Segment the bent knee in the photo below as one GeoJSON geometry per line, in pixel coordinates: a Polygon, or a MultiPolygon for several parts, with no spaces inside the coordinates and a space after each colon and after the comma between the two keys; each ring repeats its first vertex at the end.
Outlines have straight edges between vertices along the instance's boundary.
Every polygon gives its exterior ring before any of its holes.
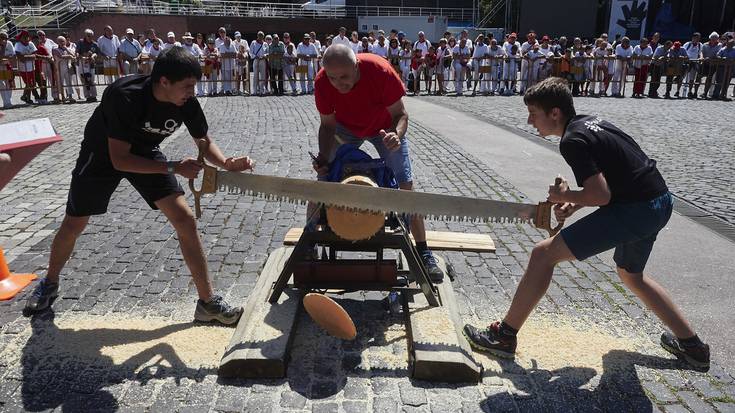
{"type": "Polygon", "coordinates": [[[187,229],[196,228],[196,222],[193,213],[189,210],[185,211],[178,212],[169,219],[171,223],[177,231],[187,229]]]}
{"type": "Polygon", "coordinates": [[[60,232],[68,234],[72,234],[75,236],[79,236],[85,229],[89,219],[89,217],[74,217],[67,215],[64,219],[60,228],[60,232]]]}

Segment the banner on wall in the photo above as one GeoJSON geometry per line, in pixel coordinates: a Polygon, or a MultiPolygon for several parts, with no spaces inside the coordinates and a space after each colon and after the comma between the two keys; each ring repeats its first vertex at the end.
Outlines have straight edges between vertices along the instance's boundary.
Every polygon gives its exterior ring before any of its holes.
{"type": "Polygon", "coordinates": [[[611,41],[618,35],[629,37],[632,42],[637,42],[643,37],[648,9],[648,2],[644,0],[612,0],[608,34],[611,41]]]}

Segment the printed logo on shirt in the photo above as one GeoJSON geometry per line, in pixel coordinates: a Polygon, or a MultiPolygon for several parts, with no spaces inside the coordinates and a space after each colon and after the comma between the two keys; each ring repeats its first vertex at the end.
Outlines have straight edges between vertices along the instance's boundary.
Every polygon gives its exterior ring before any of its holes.
{"type": "Polygon", "coordinates": [[[146,122],[143,128],[143,131],[160,135],[165,136],[169,136],[175,132],[181,125],[181,124],[177,122],[173,119],[169,119],[164,122],[164,128],[153,128],[150,123],[151,122],[146,122]]]}
{"type": "Polygon", "coordinates": [[[602,122],[602,119],[598,117],[598,118],[595,119],[591,121],[585,121],[585,126],[586,126],[588,130],[590,130],[594,132],[598,132],[602,131],[602,129],[599,125],[600,122],[602,122]]]}

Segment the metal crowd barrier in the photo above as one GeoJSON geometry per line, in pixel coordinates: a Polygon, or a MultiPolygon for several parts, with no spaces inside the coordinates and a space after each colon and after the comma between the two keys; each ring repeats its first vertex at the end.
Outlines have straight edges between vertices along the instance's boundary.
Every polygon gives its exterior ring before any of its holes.
{"type": "MultiPolygon", "coordinates": [[[[575,95],[604,95],[608,93],[625,95],[632,86],[634,94],[642,95],[648,85],[648,94],[656,94],[663,85],[668,92],[682,89],[691,94],[693,90],[698,92],[701,87],[712,98],[726,98],[735,74],[735,59],[714,58],[707,59],[631,57],[626,59],[609,56],[592,58],[584,57],[569,57],[514,58],[502,57],[456,58],[446,57],[448,68],[439,61],[432,69],[423,64],[417,71],[413,84],[409,84],[410,57],[393,56],[387,58],[410,89],[417,85],[421,90],[421,82],[435,93],[466,90],[471,94],[494,94],[518,89],[520,93],[549,76],[559,76],[567,79],[575,95]]],[[[54,101],[77,100],[97,96],[96,86],[105,86],[122,76],[137,73],[150,73],[156,58],[144,55],[139,59],[113,57],[43,58],[39,56],[21,62],[18,58],[0,58],[0,93],[5,98],[8,91],[25,91],[24,95],[40,99],[48,99],[49,92],[54,101]],[[32,75],[23,74],[23,65],[34,68],[32,75]],[[39,70],[35,70],[37,61],[41,61],[39,70]]],[[[313,89],[314,78],[320,67],[321,58],[267,57],[252,60],[236,53],[215,56],[202,56],[200,60],[203,74],[196,91],[201,95],[228,94],[243,94],[247,95],[275,93],[310,93],[313,89]],[[282,64],[282,70],[268,68],[277,58],[282,64]]]]}

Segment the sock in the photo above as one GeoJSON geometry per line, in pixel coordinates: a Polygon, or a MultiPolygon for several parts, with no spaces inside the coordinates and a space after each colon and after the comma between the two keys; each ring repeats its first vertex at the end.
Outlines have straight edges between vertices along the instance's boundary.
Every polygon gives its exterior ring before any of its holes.
{"type": "Polygon", "coordinates": [[[696,334],[695,335],[689,338],[677,338],[680,343],[683,347],[689,347],[689,348],[702,346],[704,344],[696,334]]]}
{"type": "Polygon", "coordinates": [[[429,249],[428,248],[427,242],[423,241],[425,242],[416,242],[416,248],[419,253],[420,253],[429,249]]]}
{"type": "Polygon", "coordinates": [[[502,320],[500,327],[500,332],[504,335],[510,336],[514,336],[515,337],[518,332],[518,330],[512,327],[503,321],[502,320]]]}

